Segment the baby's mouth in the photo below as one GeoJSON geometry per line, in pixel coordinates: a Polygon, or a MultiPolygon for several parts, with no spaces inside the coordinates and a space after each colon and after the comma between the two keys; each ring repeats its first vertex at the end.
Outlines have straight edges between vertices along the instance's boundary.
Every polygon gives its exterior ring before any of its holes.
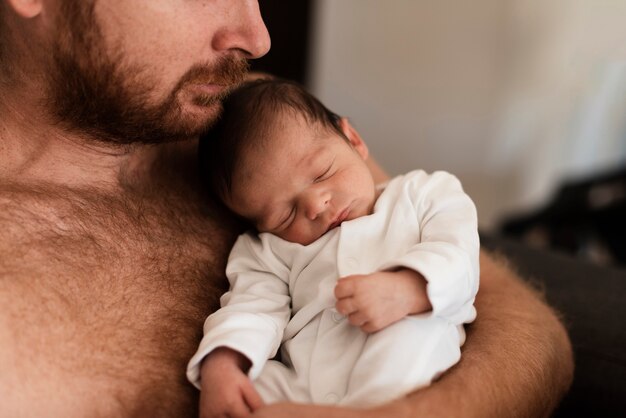
{"type": "Polygon", "coordinates": [[[350,212],[349,207],[348,207],[339,213],[339,214],[335,219],[330,225],[328,229],[329,230],[330,230],[338,226],[348,218],[350,212]]]}

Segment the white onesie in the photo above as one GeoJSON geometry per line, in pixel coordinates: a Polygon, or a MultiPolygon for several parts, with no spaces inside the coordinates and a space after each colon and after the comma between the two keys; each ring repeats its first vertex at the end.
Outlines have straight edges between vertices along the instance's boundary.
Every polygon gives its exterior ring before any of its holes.
{"type": "Polygon", "coordinates": [[[268,233],[241,235],[232,250],[226,271],[231,290],[221,297],[222,308],[207,318],[200,347],[188,364],[187,377],[200,389],[200,363],[205,356],[218,347],[228,347],[245,355],[252,363],[249,375],[266,403],[281,401],[366,406],[383,403],[426,385],[458,361],[465,336],[462,324],[473,321],[477,313],[473,305],[479,282],[479,242],[475,207],[455,177],[445,172],[436,172],[430,175],[422,171],[414,171],[390,181],[376,202],[372,214],[343,223],[307,246],[289,242],[268,233]],[[374,334],[367,334],[352,325],[335,310],[334,286],[339,278],[355,274],[366,274],[405,266],[421,273],[427,280],[427,293],[433,309],[428,313],[410,316],[374,334]],[[277,353],[280,346],[280,361],[271,360],[277,353]]]}

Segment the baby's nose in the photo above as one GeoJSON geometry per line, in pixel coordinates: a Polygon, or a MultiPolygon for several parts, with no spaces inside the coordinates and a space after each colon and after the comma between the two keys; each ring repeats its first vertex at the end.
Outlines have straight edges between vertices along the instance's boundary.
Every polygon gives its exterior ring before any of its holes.
{"type": "Polygon", "coordinates": [[[313,194],[307,198],[305,210],[306,217],[310,220],[316,220],[320,215],[324,213],[330,202],[330,196],[327,194],[320,194],[314,195],[313,194]]]}

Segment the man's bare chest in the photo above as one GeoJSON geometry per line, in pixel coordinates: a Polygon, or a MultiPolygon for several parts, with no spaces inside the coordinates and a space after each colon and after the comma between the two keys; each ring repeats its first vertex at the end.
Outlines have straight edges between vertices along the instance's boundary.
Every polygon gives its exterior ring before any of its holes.
{"type": "Polygon", "coordinates": [[[193,352],[202,331],[202,320],[215,308],[225,284],[222,277],[225,259],[234,235],[199,206],[183,202],[180,198],[146,199],[95,199],[76,196],[58,196],[51,199],[25,199],[18,205],[13,202],[5,206],[0,222],[5,234],[0,240],[0,296],[19,357],[37,359],[28,365],[18,367],[17,374],[32,375],[45,366],[47,372],[38,382],[44,384],[47,375],[50,385],[77,380],[92,382],[100,400],[110,398],[117,415],[141,415],[158,408],[164,416],[179,416],[181,411],[195,408],[195,392],[184,380],[185,363],[193,352]]]}

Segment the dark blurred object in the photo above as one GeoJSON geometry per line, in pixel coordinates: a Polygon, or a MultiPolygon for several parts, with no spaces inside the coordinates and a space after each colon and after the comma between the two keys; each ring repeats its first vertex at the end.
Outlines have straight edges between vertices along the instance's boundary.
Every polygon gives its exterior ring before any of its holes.
{"type": "Polygon", "coordinates": [[[624,322],[626,307],[624,300],[626,293],[626,269],[602,266],[558,252],[534,249],[521,242],[491,235],[481,234],[481,244],[484,248],[504,254],[523,277],[531,278],[531,282],[542,290],[549,304],[559,312],[571,338],[575,360],[574,380],[571,388],[552,418],[589,417],[626,417],[626,329],[624,322]]]}
{"type": "Polygon", "coordinates": [[[557,249],[602,264],[617,264],[626,265],[626,168],[582,181],[567,183],[561,187],[554,198],[548,205],[534,213],[524,216],[510,218],[502,224],[500,231],[503,235],[520,239],[532,246],[557,249]]]}
{"type": "Polygon", "coordinates": [[[302,84],[307,83],[307,75],[311,18],[312,1],[308,0],[287,1],[283,0],[261,0],[259,3],[262,16],[270,34],[272,43],[269,53],[261,59],[251,61],[253,70],[266,72],[284,78],[294,80],[302,84]]]}

